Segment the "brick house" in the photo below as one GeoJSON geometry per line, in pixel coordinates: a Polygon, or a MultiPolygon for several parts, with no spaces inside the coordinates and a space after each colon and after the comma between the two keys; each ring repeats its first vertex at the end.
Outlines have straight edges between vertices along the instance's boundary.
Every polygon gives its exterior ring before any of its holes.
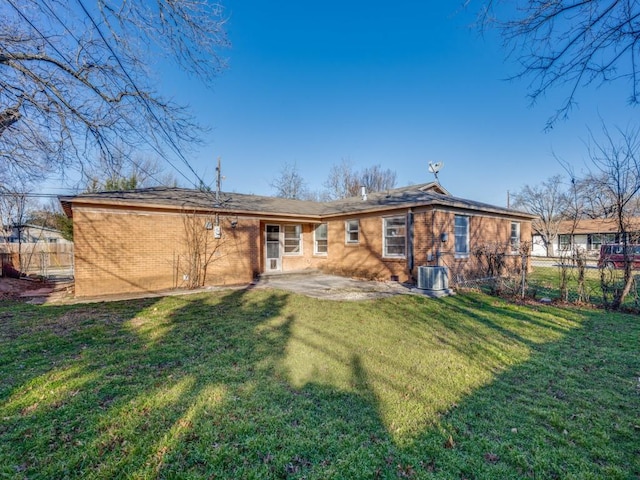
{"type": "Polygon", "coordinates": [[[210,285],[247,284],[260,275],[310,269],[362,278],[413,282],[419,265],[448,265],[452,283],[473,275],[478,267],[474,249],[485,244],[502,245],[515,262],[520,239],[530,239],[532,215],[454,197],[436,183],[427,183],[331,202],[314,202],[232,193],[216,193],[177,188],[153,188],[127,191],[91,193],[59,198],[66,213],[73,218],[75,250],[75,292],[78,297],[132,292],[155,291],[184,287],[198,262],[199,284],[210,285]]]}

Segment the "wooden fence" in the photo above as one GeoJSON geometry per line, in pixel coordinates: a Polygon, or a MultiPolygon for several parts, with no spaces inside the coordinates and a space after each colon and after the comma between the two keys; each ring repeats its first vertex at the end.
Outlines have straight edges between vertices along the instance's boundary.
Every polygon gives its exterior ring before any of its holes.
{"type": "Polygon", "coordinates": [[[0,276],[6,276],[17,277],[23,275],[35,275],[47,278],[58,277],[73,278],[73,244],[69,243],[60,244],[46,243],[25,243],[21,244],[11,243],[0,244],[0,276]]]}

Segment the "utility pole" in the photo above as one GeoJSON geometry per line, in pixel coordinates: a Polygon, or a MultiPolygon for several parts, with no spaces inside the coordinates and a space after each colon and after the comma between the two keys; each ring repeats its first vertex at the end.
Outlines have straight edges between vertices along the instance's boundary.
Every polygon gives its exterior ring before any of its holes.
{"type": "Polygon", "coordinates": [[[216,206],[220,206],[220,202],[221,180],[221,157],[218,157],[217,161],[216,174],[216,206]]]}
{"type": "MultiPolygon", "coordinates": [[[[216,181],[215,204],[216,209],[220,208],[220,197],[222,176],[221,175],[221,159],[219,156],[217,160],[216,175],[216,181]]],[[[221,230],[218,211],[216,211],[215,215],[214,234],[214,238],[218,239],[221,238],[221,230]]]]}

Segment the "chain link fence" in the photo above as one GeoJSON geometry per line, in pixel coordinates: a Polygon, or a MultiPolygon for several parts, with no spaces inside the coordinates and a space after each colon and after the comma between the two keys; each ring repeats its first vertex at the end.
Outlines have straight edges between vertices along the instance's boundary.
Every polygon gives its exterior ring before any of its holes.
{"type": "MultiPolygon", "coordinates": [[[[622,269],[600,268],[598,267],[596,258],[571,256],[561,257],[538,257],[532,256],[530,262],[530,270],[527,275],[527,283],[530,295],[536,299],[547,298],[551,300],[559,300],[574,303],[588,303],[596,305],[606,304],[609,300],[615,289],[620,287],[623,282],[624,273],[622,269]]],[[[634,281],[624,305],[640,307],[640,270],[633,272],[634,281]]]]}

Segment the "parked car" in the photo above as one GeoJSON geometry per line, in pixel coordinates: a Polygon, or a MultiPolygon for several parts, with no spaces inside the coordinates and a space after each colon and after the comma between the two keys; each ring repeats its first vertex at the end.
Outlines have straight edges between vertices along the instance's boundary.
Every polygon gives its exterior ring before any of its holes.
{"type": "MultiPolygon", "coordinates": [[[[618,269],[624,268],[625,262],[624,245],[620,244],[603,244],[600,248],[600,252],[597,267],[617,268],[618,269]]],[[[636,269],[640,269],[640,245],[635,245],[629,244],[626,246],[627,250],[627,258],[632,261],[632,268],[636,269]]]]}

